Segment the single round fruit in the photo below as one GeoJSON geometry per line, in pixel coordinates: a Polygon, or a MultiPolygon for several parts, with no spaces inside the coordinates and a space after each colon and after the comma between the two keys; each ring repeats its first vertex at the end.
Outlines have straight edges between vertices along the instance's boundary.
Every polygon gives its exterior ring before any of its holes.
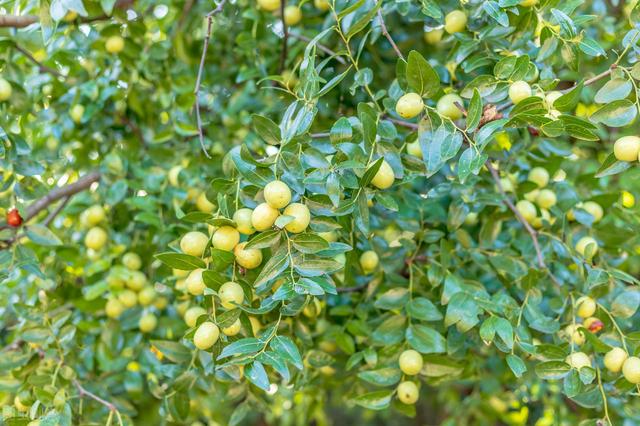
{"type": "Polygon", "coordinates": [[[456,102],[462,106],[464,105],[461,97],[456,94],[451,93],[443,96],[438,100],[436,107],[438,113],[443,116],[451,119],[456,120],[462,117],[462,111],[456,106],[456,102]]]}
{"type": "Polygon", "coordinates": [[[152,332],[156,328],[157,324],[157,320],[156,316],[150,313],[142,315],[139,321],[138,325],[141,332],[146,333],[152,332]]]}
{"type": "Polygon", "coordinates": [[[127,268],[131,270],[138,270],[142,267],[142,262],[140,256],[137,254],[132,252],[128,252],[123,255],[122,260],[122,264],[127,268]]]}
{"type": "Polygon", "coordinates": [[[273,208],[276,209],[284,208],[286,206],[290,203],[292,196],[291,191],[287,184],[279,180],[276,180],[271,182],[266,185],[263,192],[266,203],[273,208]]]}
{"type": "Polygon", "coordinates": [[[236,261],[238,264],[246,269],[253,269],[257,267],[261,264],[263,258],[262,253],[260,249],[244,249],[247,243],[244,242],[237,245],[234,249],[234,253],[236,261]]]}
{"type": "Polygon", "coordinates": [[[599,222],[603,218],[604,212],[601,206],[597,203],[593,201],[587,201],[580,207],[584,210],[590,214],[594,219],[594,223],[599,222]]]}
{"type": "Polygon", "coordinates": [[[399,98],[396,104],[396,112],[402,117],[406,119],[410,119],[417,116],[423,111],[424,107],[424,103],[422,98],[419,94],[415,93],[407,93],[399,98]]]}
{"type": "Polygon", "coordinates": [[[474,212],[469,212],[471,213],[468,213],[464,220],[464,223],[467,225],[472,226],[478,223],[478,213],[474,212]]]}
{"type": "Polygon", "coordinates": [[[295,219],[285,225],[285,229],[290,232],[295,233],[300,233],[306,230],[310,222],[311,217],[310,212],[307,206],[303,204],[299,203],[293,203],[286,207],[283,213],[286,216],[291,216],[295,219]]]}
{"type": "Polygon", "coordinates": [[[589,357],[583,352],[575,352],[566,357],[565,362],[569,364],[573,368],[580,369],[587,366],[591,367],[591,361],[589,357]]]}
{"type": "Polygon", "coordinates": [[[416,157],[420,158],[424,157],[422,155],[422,151],[419,140],[415,141],[406,145],[407,153],[416,157]]]}
{"type": "Polygon", "coordinates": [[[201,192],[196,201],[196,208],[200,211],[206,213],[210,213],[214,211],[216,207],[216,205],[210,202],[206,196],[206,192],[201,192]]]}
{"type": "Polygon", "coordinates": [[[87,233],[85,237],[84,242],[86,247],[97,251],[101,249],[106,244],[108,236],[105,230],[99,227],[92,227],[87,233]]]}
{"type": "Polygon", "coordinates": [[[171,185],[175,187],[179,186],[179,175],[183,168],[179,165],[176,165],[171,168],[168,173],[168,180],[171,185]]]}
{"type": "Polygon", "coordinates": [[[397,388],[397,392],[399,400],[404,404],[415,404],[419,397],[419,390],[417,386],[414,382],[410,381],[404,381],[399,384],[397,388]]]}
{"type": "Polygon", "coordinates": [[[141,306],[147,306],[151,304],[152,304],[156,297],[156,292],[152,286],[145,286],[138,294],[138,302],[139,302],[141,306]]]}
{"type": "Polygon", "coordinates": [[[241,330],[241,324],[240,319],[237,319],[233,324],[228,327],[222,329],[223,334],[227,336],[234,336],[238,334],[241,330]]]}
{"type": "Polygon", "coordinates": [[[115,35],[108,38],[105,43],[105,48],[107,52],[114,54],[120,53],[124,48],[125,43],[123,37],[115,35]]]}
{"type": "Polygon", "coordinates": [[[322,310],[322,305],[318,299],[316,298],[312,298],[312,300],[308,303],[307,304],[303,310],[303,314],[307,317],[310,318],[314,318],[318,316],[322,310]]]}
{"type": "Polygon", "coordinates": [[[117,318],[121,315],[125,308],[120,301],[114,298],[109,298],[105,306],[105,312],[108,317],[113,318],[117,318]]]}
{"type": "Polygon", "coordinates": [[[596,255],[598,251],[598,244],[596,240],[588,236],[583,237],[576,243],[575,248],[578,253],[584,257],[585,257],[587,252],[587,248],[590,247],[591,253],[591,257],[596,255]]]}
{"type": "Polygon", "coordinates": [[[548,189],[541,189],[536,199],[536,203],[540,208],[544,209],[548,209],[555,205],[557,201],[556,194],[552,190],[548,189]]]}
{"type": "Polygon", "coordinates": [[[604,365],[606,369],[613,373],[619,373],[621,370],[625,361],[627,360],[628,356],[627,352],[623,348],[615,347],[605,354],[604,359],[604,365]]]}
{"type": "Polygon", "coordinates": [[[184,315],[184,320],[187,326],[191,328],[195,326],[199,317],[207,314],[206,310],[199,306],[195,306],[188,309],[187,310],[184,315]]]}
{"type": "Polygon", "coordinates": [[[185,281],[185,285],[188,292],[193,295],[202,295],[206,287],[202,276],[204,269],[196,269],[191,271],[185,281]]]}
{"type": "Polygon", "coordinates": [[[531,7],[537,4],[539,0],[522,0],[520,3],[521,6],[526,7],[531,7]]]}
{"type": "Polygon", "coordinates": [[[18,227],[22,224],[23,220],[18,210],[14,208],[8,211],[6,216],[7,224],[12,227],[18,227]]]}
{"type": "Polygon", "coordinates": [[[418,374],[421,370],[423,366],[423,359],[421,354],[413,349],[409,349],[402,352],[399,358],[399,366],[402,372],[407,375],[414,375],[418,374]]]}
{"type": "Polygon", "coordinates": [[[31,407],[23,403],[18,394],[14,398],[13,403],[14,401],[14,406],[18,412],[27,412],[29,409],[31,407]]]}
{"type": "Polygon", "coordinates": [[[101,205],[93,205],[86,210],[83,214],[83,221],[87,227],[91,227],[96,225],[102,222],[106,217],[106,213],[104,209],[101,205]]]}
{"type": "Polygon", "coordinates": [[[579,330],[580,325],[568,325],[565,329],[566,334],[574,344],[579,346],[585,343],[586,338],[583,332],[579,330]]]}
{"type": "Polygon", "coordinates": [[[516,207],[518,211],[525,220],[530,223],[536,218],[537,214],[536,207],[529,201],[525,200],[521,200],[517,202],[516,207]]]}
{"type": "Polygon", "coordinates": [[[118,299],[122,304],[126,308],[131,308],[137,305],[138,301],[138,295],[134,291],[127,289],[121,291],[118,295],[118,299]]]}
{"type": "Polygon", "coordinates": [[[165,309],[168,305],[169,301],[167,297],[161,296],[163,297],[158,297],[154,299],[153,305],[156,309],[161,310],[165,309]]]}
{"type": "Polygon", "coordinates": [[[636,136],[625,136],[616,140],[614,144],[614,155],[617,160],[630,162],[633,161],[637,161],[639,156],[640,150],[640,137],[636,136]]]}
{"type": "Polygon", "coordinates": [[[387,161],[383,159],[379,169],[378,170],[371,181],[371,184],[379,189],[386,189],[392,186],[393,182],[394,184],[395,176],[393,170],[387,161]]]}
{"type": "Polygon", "coordinates": [[[140,271],[131,271],[128,278],[126,282],[127,287],[135,291],[139,291],[147,285],[147,279],[144,273],[140,271]]]}
{"type": "Polygon", "coordinates": [[[583,326],[591,332],[595,334],[599,332],[604,328],[604,324],[599,318],[595,317],[589,317],[584,320],[583,325],[583,326]]]}
{"type": "Polygon", "coordinates": [[[535,167],[528,173],[528,180],[536,184],[540,188],[547,186],[550,177],[548,171],[541,167],[535,167]]]}
{"type": "Polygon", "coordinates": [[[251,218],[253,211],[247,208],[243,208],[236,211],[233,216],[233,220],[236,224],[236,229],[241,233],[245,235],[251,235],[256,231],[253,227],[251,220],[251,218]]]}
{"type": "Polygon", "coordinates": [[[531,96],[532,94],[531,88],[529,84],[525,81],[517,81],[511,84],[509,88],[509,97],[511,101],[512,101],[514,105],[531,96]]]}
{"type": "Polygon", "coordinates": [[[244,292],[241,286],[237,283],[229,281],[223,284],[218,291],[222,306],[227,309],[232,309],[236,308],[236,304],[241,304],[244,299],[244,292]]]}
{"type": "Polygon", "coordinates": [[[212,237],[212,246],[217,249],[227,251],[232,251],[239,242],[240,238],[239,232],[234,228],[230,226],[222,226],[216,230],[212,237]]]}
{"type": "Polygon", "coordinates": [[[258,0],[258,6],[263,9],[267,11],[272,12],[278,10],[280,7],[280,0],[258,0]]]}
{"type": "Polygon", "coordinates": [[[626,208],[633,208],[635,205],[635,198],[633,194],[627,191],[622,191],[621,198],[622,205],[626,208]]]}
{"type": "Polygon", "coordinates": [[[365,273],[370,273],[376,269],[379,263],[379,258],[376,252],[372,251],[373,250],[369,250],[362,253],[359,260],[361,267],[365,273]]]}
{"type": "Polygon", "coordinates": [[[622,368],[622,372],[625,379],[631,383],[636,384],[640,384],[640,358],[633,356],[627,358],[623,363],[622,368]]]}
{"type": "Polygon", "coordinates": [[[254,228],[258,231],[264,231],[271,228],[280,214],[278,210],[272,207],[265,202],[258,205],[253,211],[251,217],[251,222],[254,228]]]}
{"type": "Polygon", "coordinates": [[[427,30],[424,34],[424,38],[425,42],[431,45],[435,45],[439,43],[441,41],[444,31],[445,30],[441,28],[439,29],[435,29],[428,31],[427,30]]]}
{"type": "Polygon", "coordinates": [[[194,335],[194,344],[198,349],[203,350],[209,349],[211,347],[215,344],[219,337],[219,329],[217,325],[212,322],[204,322],[199,326],[194,335]]]}
{"type": "Polygon", "coordinates": [[[290,5],[284,8],[284,21],[287,26],[293,26],[299,23],[302,19],[302,13],[301,9],[297,6],[293,5],[290,5]]]}
{"type": "Polygon", "coordinates": [[[77,124],[79,124],[82,120],[84,113],[85,109],[83,105],[77,104],[72,107],[70,111],[70,115],[73,121],[77,124]]]}
{"type": "Polygon", "coordinates": [[[182,251],[186,254],[198,257],[202,256],[208,243],[209,239],[206,234],[196,231],[191,231],[186,234],[181,238],[180,243],[180,247],[182,251]]]}
{"type": "Polygon", "coordinates": [[[321,11],[325,11],[329,10],[331,6],[329,2],[330,0],[314,0],[314,5],[317,9],[321,11]]]}
{"type": "Polygon", "coordinates": [[[253,335],[256,336],[262,328],[262,324],[261,323],[256,317],[250,316],[249,318],[251,325],[253,335]]]}
{"type": "Polygon", "coordinates": [[[8,100],[11,97],[12,93],[12,87],[10,83],[5,79],[1,77],[0,78],[0,102],[8,100]]]}
{"type": "Polygon", "coordinates": [[[467,16],[463,11],[459,10],[454,10],[446,15],[445,20],[445,24],[444,28],[447,33],[451,34],[463,31],[466,27],[467,21],[467,16]]]}
{"type": "Polygon", "coordinates": [[[595,313],[597,308],[597,304],[595,300],[588,296],[584,296],[579,298],[576,302],[576,312],[579,317],[586,318],[593,316],[595,313]]]}

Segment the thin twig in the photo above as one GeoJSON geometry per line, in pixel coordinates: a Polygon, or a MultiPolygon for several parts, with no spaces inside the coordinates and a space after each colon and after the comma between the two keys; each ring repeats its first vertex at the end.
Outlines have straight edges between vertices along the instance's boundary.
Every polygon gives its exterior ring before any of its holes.
{"type": "Polygon", "coordinates": [[[288,40],[289,34],[288,27],[285,20],[285,8],[286,0],[280,0],[280,10],[281,20],[283,28],[283,40],[281,52],[279,69],[279,73],[283,73],[286,63],[288,51],[288,40]]]}
{"type": "MultiPolygon", "coordinates": [[[[320,43],[316,43],[316,46],[322,51],[332,56],[339,62],[344,65],[348,64],[340,55],[326,46],[320,43]]],[[[292,38],[308,43],[312,41],[312,39],[300,34],[290,32],[289,35],[292,38]]]]}
{"type": "Polygon", "coordinates": [[[118,420],[118,424],[121,426],[124,424],[121,416],[116,406],[112,403],[102,398],[83,387],[77,379],[73,379],[73,385],[77,388],[80,398],[83,398],[85,396],[90,398],[104,406],[110,411],[110,419],[114,412],[118,420]]]}
{"type": "Polygon", "coordinates": [[[50,213],[45,219],[42,223],[43,226],[47,227],[64,208],[67,205],[71,198],[71,194],[70,196],[65,197],[59,205],[52,211],[50,213]]]}
{"type": "Polygon", "coordinates": [[[197,125],[200,144],[205,156],[210,159],[211,157],[207,151],[204,142],[204,138],[203,129],[200,112],[199,97],[202,78],[207,52],[212,31],[213,17],[218,14],[221,13],[226,2],[226,0],[221,0],[217,7],[206,15],[207,23],[207,30],[205,36],[202,54],[198,70],[196,83],[194,91],[196,97],[194,106],[195,108],[197,125]]]}
{"type": "Polygon", "coordinates": [[[383,34],[387,39],[391,45],[397,56],[402,59],[405,60],[405,59],[402,53],[396,44],[388,31],[382,14],[381,9],[378,9],[377,14],[378,17],[380,22],[381,29],[383,34]]]}
{"type": "Polygon", "coordinates": [[[33,55],[21,46],[17,44],[14,44],[15,49],[22,53],[27,59],[39,67],[39,71],[48,73],[53,75],[57,77],[64,78],[64,75],[54,69],[43,64],[39,61],[33,57],[33,55]]]}
{"type": "Polygon", "coordinates": [[[23,28],[35,23],[38,22],[38,17],[34,15],[24,15],[20,16],[16,15],[0,15],[0,27],[23,28]]]}
{"type": "Polygon", "coordinates": [[[349,287],[340,287],[336,288],[337,293],[341,294],[344,293],[357,292],[368,286],[368,283],[364,283],[366,284],[361,284],[357,286],[349,287]]]}

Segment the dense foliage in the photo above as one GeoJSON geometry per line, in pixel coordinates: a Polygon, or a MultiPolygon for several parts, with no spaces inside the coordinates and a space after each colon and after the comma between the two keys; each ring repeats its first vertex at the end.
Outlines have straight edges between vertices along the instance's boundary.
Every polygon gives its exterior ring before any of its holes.
{"type": "Polygon", "coordinates": [[[638,128],[640,65],[640,7],[617,0],[413,0],[222,1],[217,3],[189,0],[0,0],[0,377],[1,425],[131,424],[346,424],[349,420],[374,424],[632,425],[640,423],[640,333],[639,328],[640,218],[634,196],[640,194],[638,128]]]}

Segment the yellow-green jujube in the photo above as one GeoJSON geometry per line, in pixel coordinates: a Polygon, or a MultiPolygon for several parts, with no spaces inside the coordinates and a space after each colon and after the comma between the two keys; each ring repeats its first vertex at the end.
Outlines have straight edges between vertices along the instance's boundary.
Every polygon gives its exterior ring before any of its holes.
{"type": "Polygon", "coordinates": [[[259,7],[264,10],[267,11],[272,12],[278,10],[280,7],[281,1],[279,0],[258,0],[257,2],[259,7]]]}
{"type": "Polygon", "coordinates": [[[141,268],[142,264],[141,257],[137,254],[132,252],[128,252],[123,255],[122,260],[122,264],[127,268],[131,270],[138,270],[141,268]]]}
{"type": "Polygon", "coordinates": [[[139,321],[138,325],[141,332],[146,333],[152,332],[156,328],[157,324],[157,320],[156,316],[151,313],[147,313],[142,315],[139,321]]]}
{"type": "Polygon", "coordinates": [[[638,161],[640,150],[640,137],[636,136],[625,136],[616,140],[614,144],[614,155],[617,160],[630,162],[633,161],[638,161]]]}
{"type": "Polygon", "coordinates": [[[179,184],[179,175],[183,168],[182,166],[178,165],[176,165],[171,168],[167,174],[169,183],[176,188],[179,184]]]}
{"type": "Polygon", "coordinates": [[[330,9],[330,5],[329,1],[333,1],[331,0],[314,0],[314,5],[318,10],[322,11],[326,11],[330,9]]]}
{"type": "Polygon", "coordinates": [[[256,230],[255,230],[252,224],[251,218],[253,211],[248,208],[241,208],[235,212],[233,216],[233,220],[236,224],[236,228],[241,234],[248,235],[254,234],[256,230]]]}
{"type": "Polygon", "coordinates": [[[292,195],[291,191],[287,184],[279,180],[274,180],[276,181],[269,182],[265,187],[263,192],[264,198],[267,204],[273,208],[278,209],[286,207],[291,201],[292,195]]]}
{"type": "Polygon", "coordinates": [[[379,258],[376,252],[372,251],[373,250],[369,250],[362,253],[360,257],[359,262],[361,267],[365,273],[369,273],[375,270],[379,263],[379,258]]]}
{"type": "Polygon", "coordinates": [[[145,287],[148,281],[146,276],[143,272],[139,271],[130,271],[126,284],[127,287],[133,290],[138,291],[145,287]]]}
{"type": "Polygon", "coordinates": [[[423,359],[421,354],[413,349],[409,349],[402,352],[399,358],[399,366],[402,372],[407,375],[414,375],[418,374],[421,370],[423,366],[423,359]]]}
{"type": "Polygon", "coordinates": [[[526,7],[531,7],[537,4],[539,0],[522,0],[520,3],[521,6],[526,7]]]}
{"type": "Polygon", "coordinates": [[[582,204],[581,208],[590,214],[594,219],[594,223],[599,222],[603,218],[604,212],[602,207],[597,203],[593,201],[588,201],[582,204]]]}
{"type": "Polygon", "coordinates": [[[443,96],[437,101],[436,108],[438,113],[443,116],[455,120],[459,119],[463,116],[461,109],[455,104],[464,105],[462,98],[458,95],[454,93],[450,93],[443,96]]]}
{"type": "Polygon", "coordinates": [[[121,315],[125,308],[120,301],[114,298],[109,298],[105,306],[105,312],[108,317],[113,318],[117,318],[121,315]]]}
{"type": "Polygon", "coordinates": [[[207,235],[201,232],[197,231],[191,231],[186,234],[181,238],[180,243],[180,247],[182,251],[186,254],[198,257],[202,256],[208,243],[209,239],[207,235]]]}
{"type": "Polygon", "coordinates": [[[118,299],[125,308],[130,308],[136,306],[138,302],[138,295],[134,291],[127,289],[120,291],[117,297],[118,299]]]}
{"type": "Polygon", "coordinates": [[[528,180],[536,184],[540,188],[547,186],[550,178],[549,173],[547,170],[541,167],[535,167],[530,170],[528,176],[528,180]]]}
{"type": "Polygon", "coordinates": [[[153,303],[157,295],[155,289],[151,286],[145,286],[138,294],[138,301],[141,306],[147,306],[153,303]]]}
{"type": "Polygon", "coordinates": [[[635,198],[633,194],[625,190],[621,192],[621,202],[624,208],[633,208],[635,205],[635,198]]]}
{"type": "Polygon", "coordinates": [[[580,326],[571,324],[566,327],[565,330],[566,335],[568,336],[573,343],[579,346],[585,343],[586,338],[583,332],[579,330],[580,326]]]}
{"type": "Polygon", "coordinates": [[[203,308],[199,306],[195,306],[186,310],[184,314],[184,318],[185,324],[189,327],[194,327],[196,324],[199,317],[203,315],[206,315],[207,311],[203,308]]]}
{"type": "Polygon", "coordinates": [[[239,242],[240,236],[238,230],[230,226],[222,226],[215,231],[212,237],[212,246],[217,249],[227,251],[232,251],[239,242]]]}
{"type": "Polygon", "coordinates": [[[106,213],[103,207],[99,205],[93,205],[83,212],[82,216],[82,220],[86,226],[90,227],[98,224],[103,221],[106,217],[106,213]]]}
{"type": "Polygon", "coordinates": [[[257,267],[261,264],[263,258],[262,253],[260,249],[253,249],[251,248],[247,249],[243,248],[248,244],[244,242],[237,245],[234,249],[235,260],[238,264],[246,269],[253,269],[257,267]]]}
{"type": "Polygon", "coordinates": [[[597,304],[595,300],[588,296],[584,296],[579,298],[576,302],[576,312],[579,317],[586,318],[592,317],[595,313],[597,309],[597,304]]]}
{"type": "Polygon", "coordinates": [[[105,43],[105,48],[107,52],[114,54],[120,53],[124,49],[125,43],[124,39],[120,35],[115,35],[108,38],[105,43]]]}
{"type": "Polygon", "coordinates": [[[70,115],[73,121],[77,124],[79,124],[82,120],[84,113],[85,109],[83,105],[77,104],[72,107],[70,111],[70,115]]]}
{"type": "Polygon", "coordinates": [[[511,101],[516,105],[523,100],[531,96],[532,92],[530,85],[525,81],[521,80],[512,83],[509,88],[508,94],[511,101]]]}
{"type": "Polygon", "coordinates": [[[223,284],[218,291],[222,306],[227,309],[233,309],[237,306],[234,304],[241,304],[244,299],[244,292],[242,288],[238,283],[230,281],[223,284]]]}
{"type": "Polygon", "coordinates": [[[589,246],[591,251],[591,256],[595,256],[597,254],[599,246],[596,240],[589,236],[585,236],[578,240],[575,247],[576,251],[585,258],[587,251],[589,246]]]}
{"type": "Polygon", "coordinates": [[[280,214],[278,210],[272,207],[265,202],[258,205],[253,211],[251,217],[251,221],[254,228],[258,231],[264,231],[270,229],[274,224],[276,220],[280,214]]]}
{"type": "Polygon", "coordinates": [[[627,358],[623,363],[622,368],[622,372],[625,379],[631,383],[636,384],[640,384],[640,358],[633,356],[627,358]]]}
{"type": "Polygon", "coordinates": [[[371,184],[379,189],[386,189],[392,186],[393,182],[394,184],[395,176],[393,170],[387,161],[383,159],[379,169],[371,180],[371,184]]]}
{"type": "Polygon", "coordinates": [[[306,230],[310,222],[311,217],[310,212],[307,206],[303,204],[299,203],[293,203],[286,207],[283,213],[286,216],[291,216],[295,219],[285,225],[285,229],[290,232],[295,233],[300,233],[306,230]]]}
{"type": "Polygon", "coordinates": [[[307,317],[310,318],[314,318],[318,316],[322,310],[322,305],[320,301],[316,298],[313,298],[305,307],[303,310],[303,314],[307,317]]]}
{"type": "Polygon", "coordinates": [[[530,201],[526,200],[521,200],[516,203],[516,208],[521,215],[527,222],[531,223],[536,218],[537,214],[536,208],[530,201]]]}
{"type": "Polygon", "coordinates": [[[565,362],[569,364],[573,368],[578,369],[578,370],[584,367],[591,366],[591,361],[589,357],[583,352],[575,352],[566,357],[565,362]]]}
{"type": "Polygon", "coordinates": [[[542,209],[549,209],[557,203],[557,199],[556,195],[552,190],[548,189],[541,189],[536,199],[536,204],[542,209]]]}
{"type": "Polygon", "coordinates": [[[287,26],[292,26],[298,24],[302,19],[302,13],[301,9],[297,6],[293,5],[290,5],[284,8],[284,21],[287,26]]]}
{"type": "Polygon", "coordinates": [[[628,356],[627,352],[623,348],[615,347],[609,351],[605,354],[603,362],[606,369],[613,373],[619,373],[622,369],[623,364],[627,360],[628,356]]]}
{"type": "Polygon", "coordinates": [[[398,385],[397,390],[398,399],[404,404],[410,405],[416,403],[419,397],[419,390],[417,386],[414,382],[410,381],[403,381],[398,385]]]}
{"type": "Polygon", "coordinates": [[[108,236],[106,231],[100,227],[92,227],[87,233],[85,237],[84,242],[86,247],[97,251],[104,247],[107,241],[108,236]]]}
{"type": "Polygon", "coordinates": [[[423,111],[424,107],[424,103],[422,98],[419,94],[415,93],[407,93],[399,98],[396,104],[396,112],[402,117],[406,119],[410,119],[417,116],[423,111]]]}
{"type": "Polygon", "coordinates": [[[219,329],[217,325],[212,322],[208,321],[201,324],[197,329],[195,333],[193,338],[194,344],[197,348],[201,350],[205,350],[211,348],[215,344],[219,337],[219,329]]]}
{"type": "Polygon", "coordinates": [[[196,208],[200,211],[206,213],[210,213],[214,211],[216,207],[216,205],[210,202],[206,196],[206,192],[201,192],[196,200],[196,208]]]}
{"type": "Polygon", "coordinates": [[[465,30],[467,22],[467,16],[464,11],[459,10],[455,10],[445,15],[445,23],[444,28],[447,33],[452,34],[463,31],[465,30]]]}
{"type": "Polygon", "coordinates": [[[407,153],[416,157],[421,158],[423,157],[422,152],[422,151],[419,140],[416,140],[416,141],[409,143],[406,145],[407,153]]]}
{"type": "Polygon", "coordinates": [[[193,295],[202,295],[206,287],[203,279],[203,275],[204,269],[199,268],[190,272],[185,281],[185,285],[188,292],[193,295]]]}
{"type": "Polygon", "coordinates": [[[1,77],[0,78],[0,102],[5,101],[11,98],[12,92],[12,87],[10,83],[5,79],[1,77]]]}
{"type": "Polygon", "coordinates": [[[241,324],[240,319],[237,319],[233,324],[229,326],[222,329],[223,334],[227,336],[234,336],[238,334],[241,330],[241,324]]]}
{"type": "Polygon", "coordinates": [[[434,29],[424,32],[424,38],[425,42],[431,45],[435,45],[439,43],[442,39],[443,33],[444,35],[444,31],[443,27],[438,29],[434,29]]]}

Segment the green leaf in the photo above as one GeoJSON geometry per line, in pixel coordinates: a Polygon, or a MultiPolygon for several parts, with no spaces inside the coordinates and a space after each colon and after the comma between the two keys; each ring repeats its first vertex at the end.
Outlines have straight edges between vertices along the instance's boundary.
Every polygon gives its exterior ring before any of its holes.
{"type": "Polygon", "coordinates": [[[37,244],[45,246],[57,246],[62,244],[62,241],[51,231],[46,227],[42,225],[37,224],[33,224],[25,227],[25,233],[30,240],[37,244]]]}
{"type": "Polygon", "coordinates": [[[594,102],[601,104],[610,103],[617,100],[625,99],[630,93],[633,87],[631,81],[625,78],[613,78],[606,83],[599,89],[594,98],[594,102]]]}
{"type": "Polygon", "coordinates": [[[568,92],[564,94],[554,101],[553,106],[556,109],[563,112],[572,111],[579,102],[581,93],[584,86],[584,82],[580,82],[568,92]]]}
{"type": "Polygon", "coordinates": [[[473,132],[478,125],[482,116],[483,109],[481,96],[477,88],[473,88],[473,94],[470,101],[469,106],[467,113],[466,123],[467,125],[466,132],[473,132]]]}
{"type": "Polygon", "coordinates": [[[329,244],[326,240],[319,236],[315,234],[311,233],[301,233],[290,239],[294,247],[299,251],[303,253],[309,254],[316,253],[320,251],[325,250],[329,248],[329,244]]]}
{"type": "Polygon", "coordinates": [[[621,127],[629,124],[636,118],[637,112],[636,104],[627,99],[619,100],[606,104],[596,111],[590,116],[591,121],[604,124],[611,127],[621,127]]]}
{"type": "Polygon", "coordinates": [[[360,379],[372,384],[379,386],[391,386],[399,382],[402,376],[402,372],[397,368],[393,368],[389,367],[375,370],[363,371],[358,373],[358,376],[360,379]]]}
{"type": "Polygon", "coordinates": [[[414,324],[409,327],[406,332],[406,338],[410,346],[414,349],[423,354],[442,353],[446,352],[446,341],[443,336],[434,329],[430,327],[418,324],[414,324]]]}
{"type": "Polygon", "coordinates": [[[280,241],[282,233],[280,230],[267,230],[255,235],[252,239],[248,241],[245,247],[245,250],[252,248],[255,249],[261,249],[271,247],[278,243],[280,241]]]}
{"type": "Polygon", "coordinates": [[[268,118],[257,114],[253,114],[252,117],[252,122],[255,130],[265,142],[271,145],[279,145],[281,141],[281,134],[280,129],[277,124],[268,118]]]}
{"type": "Polygon", "coordinates": [[[366,187],[372,180],[380,168],[385,157],[381,157],[373,163],[365,172],[359,182],[360,187],[366,187]]]}
{"type": "Polygon", "coordinates": [[[252,383],[260,388],[265,391],[269,391],[270,384],[268,376],[264,367],[261,362],[255,360],[254,362],[245,367],[245,377],[252,383]]]}
{"type": "Polygon", "coordinates": [[[449,301],[444,323],[446,328],[455,324],[460,332],[466,332],[475,326],[479,321],[478,316],[480,313],[480,309],[477,305],[472,296],[466,292],[462,291],[454,294],[449,301]]]}
{"type": "Polygon", "coordinates": [[[546,361],[536,365],[535,370],[536,374],[542,379],[547,380],[555,380],[564,378],[571,368],[568,364],[563,361],[546,361]]]}
{"type": "Polygon", "coordinates": [[[256,278],[253,285],[257,287],[262,284],[271,281],[281,274],[289,265],[289,256],[286,250],[283,248],[274,254],[267,262],[262,269],[260,273],[256,278]]]}
{"type": "Polygon", "coordinates": [[[353,400],[356,404],[365,408],[373,410],[381,410],[386,409],[389,405],[394,392],[393,390],[380,390],[382,391],[377,391],[358,396],[353,400]]]}
{"type": "Polygon", "coordinates": [[[172,252],[167,252],[163,253],[160,253],[153,256],[168,266],[175,269],[184,270],[193,270],[199,268],[206,268],[206,263],[200,258],[193,256],[185,254],[172,252]]]}
{"type": "Polygon", "coordinates": [[[412,90],[424,97],[432,97],[436,95],[440,89],[440,81],[439,76],[419,52],[412,50],[408,56],[406,75],[407,83],[412,90]]]}
{"type": "Polygon", "coordinates": [[[482,7],[485,12],[493,19],[499,24],[504,27],[509,27],[509,19],[505,11],[501,10],[497,2],[492,0],[482,2],[482,7]]]}
{"type": "Polygon", "coordinates": [[[513,354],[509,354],[506,358],[507,363],[515,376],[519,378],[528,370],[523,360],[518,356],[513,354]]]}
{"type": "Polygon", "coordinates": [[[620,318],[631,318],[637,311],[640,306],[640,292],[636,290],[625,290],[616,297],[612,303],[610,312],[614,316],[620,318]]]}
{"type": "Polygon", "coordinates": [[[618,161],[612,151],[607,157],[603,163],[597,171],[595,175],[596,178],[599,178],[616,174],[620,173],[626,170],[631,167],[631,163],[623,161],[618,161]]]}
{"type": "Polygon", "coordinates": [[[439,310],[437,308],[429,299],[422,297],[418,297],[411,300],[406,306],[407,313],[410,317],[421,320],[426,321],[440,321],[443,317],[439,310]]]}
{"type": "Polygon", "coordinates": [[[184,363],[189,362],[192,356],[192,352],[185,346],[180,343],[172,341],[166,340],[151,340],[151,344],[170,360],[176,363],[184,363]]]}
{"type": "Polygon", "coordinates": [[[245,355],[255,353],[259,351],[263,347],[264,343],[260,340],[256,338],[248,337],[236,341],[225,346],[222,350],[220,354],[217,358],[218,360],[226,358],[231,356],[238,355],[245,355]]]}
{"type": "Polygon", "coordinates": [[[289,337],[283,336],[276,336],[271,340],[270,345],[271,349],[278,353],[281,356],[299,370],[303,370],[303,364],[301,356],[297,347],[293,341],[289,337]]]}

